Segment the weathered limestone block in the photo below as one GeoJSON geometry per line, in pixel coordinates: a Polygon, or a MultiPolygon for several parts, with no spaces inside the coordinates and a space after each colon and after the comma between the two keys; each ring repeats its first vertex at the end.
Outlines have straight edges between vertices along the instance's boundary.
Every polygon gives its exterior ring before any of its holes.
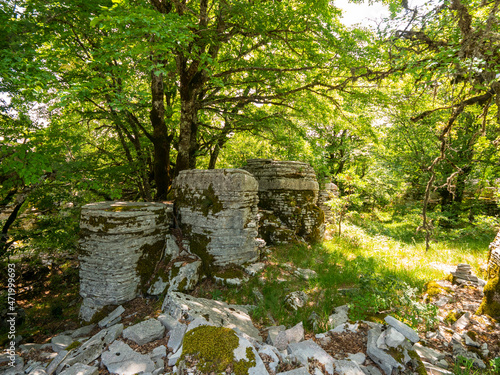
{"type": "Polygon", "coordinates": [[[258,183],[248,172],[238,169],[220,169],[218,170],[194,170],[182,171],[173,183],[176,213],[181,224],[184,247],[201,258],[204,272],[211,275],[213,267],[220,267],[230,265],[239,265],[257,260],[258,256],[258,247],[256,242],[258,213],[258,183]]]}
{"type": "Polygon", "coordinates": [[[139,294],[145,292],[145,288],[158,262],[161,258],[165,247],[165,239],[172,221],[172,206],[159,203],[130,202],[101,202],[86,205],[82,208],[80,224],[79,258],[80,262],[80,294],[83,298],[83,303],[80,312],[81,318],[89,322],[96,311],[107,305],[119,305],[134,298],[139,294]]]}
{"type": "Polygon", "coordinates": [[[319,187],[314,170],[309,164],[295,161],[278,161],[267,159],[252,159],[247,161],[247,165],[243,168],[250,172],[257,180],[259,184],[259,208],[267,213],[261,219],[259,233],[264,240],[271,243],[281,243],[296,240],[298,236],[311,241],[318,241],[322,239],[324,234],[324,212],[317,206],[319,187]],[[293,237],[286,239],[282,238],[284,233],[283,226],[292,231],[293,237]],[[281,231],[280,236],[273,236],[273,232],[277,229],[281,231]],[[267,212],[272,210],[272,216],[267,212]]]}
{"type": "Polygon", "coordinates": [[[487,314],[493,317],[500,317],[500,230],[493,241],[490,245],[489,249],[488,272],[488,281],[484,288],[484,295],[483,300],[476,314],[480,315],[483,314],[487,314]]]}
{"type": "Polygon", "coordinates": [[[318,205],[325,214],[325,222],[333,222],[334,217],[333,216],[332,208],[325,203],[329,201],[335,197],[339,197],[339,189],[334,183],[328,182],[319,190],[318,197],[318,205]]]}

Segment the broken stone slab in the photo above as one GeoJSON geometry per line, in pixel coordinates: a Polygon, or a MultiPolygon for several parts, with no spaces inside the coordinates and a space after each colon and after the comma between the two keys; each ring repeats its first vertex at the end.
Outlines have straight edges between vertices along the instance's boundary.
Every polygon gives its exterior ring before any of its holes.
{"type": "Polygon", "coordinates": [[[278,348],[272,347],[274,346],[263,344],[258,350],[258,354],[263,354],[268,356],[272,359],[271,360],[268,364],[270,369],[274,372],[276,372],[276,369],[280,362],[281,355],[277,349],[278,348]]]}
{"type": "Polygon", "coordinates": [[[360,366],[365,375],[383,375],[377,367],[373,366],[360,366]]]}
{"type": "Polygon", "coordinates": [[[453,328],[462,330],[466,328],[470,321],[471,313],[469,312],[467,312],[461,316],[452,326],[453,328]]]}
{"type": "Polygon", "coordinates": [[[176,352],[179,347],[181,347],[187,329],[186,325],[182,323],[178,323],[170,333],[170,336],[168,341],[167,346],[170,349],[174,352],[176,352]]]}
{"type": "Polygon", "coordinates": [[[77,338],[82,337],[89,336],[93,329],[95,328],[95,324],[91,324],[79,328],[74,331],[73,332],[71,335],[72,338],[77,338]]]}
{"type": "Polygon", "coordinates": [[[221,301],[210,300],[201,298],[197,298],[177,292],[174,292],[167,295],[162,306],[162,310],[177,319],[183,317],[191,321],[198,317],[202,317],[206,318],[217,326],[223,326],[229,328],[237,328],[260,342],[262,341],[259,330],[253,324],[247,310],[241,306],[229,305],[221,301]]]}
{"type": "Polygon", "coordinates": [[[393,327],[412,342],[415,343],[419,341],[420,339],[418,334],[411,328],[407,325],[403,323],[391,316],[386,316],[384,320],[388,324],[393,327]]]}
{"type": "Polygon", "coordinates": [[[143,345],[152,341],[157,340],[163,338],[165,331],[165,327],[157,320],[152,318],[147,320],[126,328],[123,332],[123,337],[129,339],[133,341],[139,345],[143,345]]]}
{"type": "Polygon", "coordinates": [[[56,336],[51,339],[51,345],[52,349],[54,352],[58,352],[64,350],[75,341],[73,339],[71,336],[62,335],[58,335],[60,336],[56,336]]]}
{"type": "Polygon", "coordinates": [[[121,320],[121,315],[125,310],[122,305],[120,305],[112,312],[107,316],[100,321],[99,320],[98,326],[101,328],[109,327],[117,323],[121,320]]]}
{"type": "Polygon", "coordinates": [[[363,364],[366,360],[366,356],[365,354],[360,352],[360,353],[353,354],[349,354],[347,355],[347,359],[356,363],[359,365],[363,365],[363,364]]]}
{"type": "Polygon", "coordinates": [[[335,328],[330,330],[329,332],[334,333],[354,332],[355,332],[358,330],[359,324],[357,323],[352,324],[348,323],[343,323],[345,324],[341,324],[335,328]]]}
{"type": "Polygon", "coordinates": [[[133,350],[130,346],[123,342],[116,340],[109,346],[108,351],[104,352],[101,357],[102,364],[106,367],[111,374],[124,375],[132,375],[144,372],[151,372],[155,370],[155,364],[148,355],[141,354],[133,350]]]}
{"type": "Polygon", "coordinates": [[[291,370],[284,372],[277,373],[276,375],[309,375],[309,370],[308,372],[307,367],[299,367],[301,368],[291,370]]]}
{"type": "Polygon", "coordinates": [[[30,375],[47,375],[46,369],[41,366],[37,366],[28,372],[25,369],[25,373],[28,373],[30,375]]]}
{"type": "Polygon", "coordinates": [[[36,351],[41,349],[41,344],[30,343],[26,343],[26,344],[19,345],[19,348],[23,354],[29,352],[30,350],[34,350],[36,351]]]}
{"type": "Polygon", "coordinates": [[[177,363],[182,354],[183,349],[182,345],[177,351],[171,354],[168,358],[168,366],[175,366],[177,363]]]}
{"type": "Polygon", "coordinates": [[[422,362],[426,370],[428,375],[453,375],[454,373],[442,368],[438,366],[436,366],[430,363],[424,361],[422,362]]]}
{"type": "Polygon", "coordinates": [[[168,314],[160,314],[157,318],[157,320],[161,322],[163,324],[167,331],[169,331],[173,330],[175,326],[179,323],[178,319],[176,319],[170,315],[168,314]]]}
{"type": "Polygon", "coordinates": [[[385,333],[385,343],[388,347],[392,347],[395,348],[401,345],[407,339],[401,333],[394,328],[393,327],[389,327],[384,333],[385,333]]]}
{"type": "Polygon", "coordinates": [[[395,369],[400,369],[404,370],[406,368],[398,362],[390,355],[383,350],[377,347],[377,340],[382,333],[380,329],[376,328],[373,328],[368,331],[367,346],[367,354],[383,371],[387,375],[391,375],[394,368],[395,369]]]}
{"type": "Polygon", "coordinates": [[[256,364],[248,369],[248,375],[269,375],[264,363],[255,348],[250,341],[244,338],[245,337],[238,336],[239,340],[239,345],[234,351],[234,361],[248,361],[249,359],[248,354],[250,350],[253,354],[253,356],[256,364]]]}
{"type": "Polygon", "coordinates": [[[328,317],[328,326],[331,330],[343,324],[347,323],[349,319],[348,316],[348,312],[349,308],[348,305],[342,305],[344,306],[339,306],[334,309],[334,313],[328,317]]]}
{"type": "Polygon", "coordinates": [[[481,346],[481,345],[475,341],[467,334],[464,335],[465,343],[466,345],[478,348],[482,347],[481,346]]]}
{"type": "Polygon", "coordinates": [[[295,275],[304,280],[311,280],[317,277],[317,272],[313,270],[309,269],[307,269],[297,268],[294,272],[295,275]]]}
{"type": "Polygon", "coordinates": [[[463,357],[470,360],[474,362],[474,365],[482,369],[486,369],[486,364],[482,361],[476,353],[468,351],[461,343],[454,343],[453,345],[452,343],[453,353],[454,357],[456,358],[459,356],[463,357]]]}
{"type": "Polygon", "coordinates": [[[158,359],[162,359],[166,357],[167,355],[167,349],[164,345],[160,345],[162,346],[155,347],[149,355],[152,360],[154,361],[158,359]]]}
{"type": "Polygon", "coordinates": [[[285,350],[290,343],[298,343],[304,339],[304,332],[303,323],[301,322],[291,328],[280,332],[279,332],[274,341],[274,346],[279,350],[285,350]]]}
{"type": "Polygon", "coordinates": [[[357,363],[349,360],[335,360],[334,363],[335,369],[335,373],[337,373],[340,375],[365,375],[364,373],[360,367],[357,363]]]}
{"type": "Polygon", "coordinates": [[[47,375],[52,375],[56,370],[62,361],[66,358],[69,353],[67,350],[61,350],[57,355],[50,363],[46,369],[47,375]]]}
{"type": "Polygon", "coordinates": [[[424,346],[419,343],[416,343],[413,347],[413,348],[421,358],[424,361],[429,362],[432,364],[436,364],[441,360],[445,358],[445,354],[442,353],[434,349],[430,348],[424,346]]]}
{"type": "Polygon", "coordinates": [[[307,366],[309,362],[309,357],[316,360],[325,366],[325,369],[328,374],[333,375],[334,371],[334,359],[322,348],[312,340],[308,340],[297,343],[290,343],[287,347],[287,351],[289,355],[295,355],[299,362],[307,366]]]}
{"type": "Polygon", "coordinates": [[[206,325],[207,326],[214,326],[216,325],[212,322],[206,320],[206,319],[202,317],[198,317],[189,323],[189,324],[186,330],[186,333],[200,326],[206,325]]]}
{"type": "Polygon", "coordinates": [[[98,373],[98,367],[93,366],[89,366],[81,363],[76,363],[67,369],[61,372],[60,375],[97,375],[98,373]]]}
{"type": "Polygon", "coordinates": [[[69,353],[67,357],[63,360],[56,371],[57,373],[66,367],[74,365],[76,363],[81,363],[86,365],[98,358],[106,347],[118,338],[123,333],[123,324],[121,323],[102,330],[93,336],[79,347],[69,353]]]}
{"type": "Polygon", "coordinates": [[[295,311],[299,309],[300,308],[304,307],[308,300],[308,297],[306,293],[302,291],[296,291],[287,295],[284,302],[286,306],[290,309],[295,311]]]}
{"type": "Polygon", "coordinates": [[[286,327],[283,325],[279,325],[281,326],[272,326],[267,328],[268,335],[266,341],[269,344],[273,346],[276,346],[276,339],[279,333],[286,330],[286,327]]]}
{"type": "Polygon", "coordinates": [[[171,276],[173,273],[177,275],[170,279],[169,285],[167,294],[175,291],[183,293],[189,292],[193,290],[198,283],[201,277],[202,267],[202,263],[199,259],[194,261],[186,264],[182,262],[174,263],[174,267],[171,272],[171,276]]]}
{"type": "Polygon", "coordinates": [[[266,266],[265,263],[257,262],[244,267],[244,271],[251,276],[254,276],[262,271],[265,267],[266,266]]]}

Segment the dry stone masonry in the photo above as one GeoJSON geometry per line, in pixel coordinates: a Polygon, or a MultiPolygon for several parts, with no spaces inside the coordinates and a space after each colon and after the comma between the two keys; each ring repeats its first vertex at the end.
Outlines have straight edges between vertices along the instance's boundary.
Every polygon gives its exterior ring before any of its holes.
{"type": "Polygon", "coordinates": [[[165,238],[171,224],[171,215],[172,207],[161,203],[121,202],[102,202],[85,205],[82,209],[80,224],[81,231],[79,247],[80,273],[80,293],[83,298],[83,304],[80,312],[82,319],[89,321],[96,312],[106,305],[118,305],[134,298],[139,294],[143,292],[142,288],[146,285],[162,255],[165,245],[165,238]]]}
{"type": "Polygon", "coordinates": [[[205,273],[211,274],[212,268],[230,265],[239,265],[257,260],[258,256],[257,228],[258,212],[257,206],[258,198],[258,184],[255,178],[248,172],[240,169],[222,169],[218,170],[194,170],[182,171],[173,183],[175,198],[176,216],[182,230],[183,242],[184,247],[201,258],[205,273]]]}
{"type": "Polygon", "coordinates": [[[324,213],[317,205],[319,187],[314,170],[309,164],[295,161],[279,161],[267,159],[250,159],[244,168],[258,180],[260,219],[259,235],[269,243],[286,243],[299,237],[313,242],[321,240],[324,234],[324,213]]]}
{"type": "Polygon", "coordinates": [[[318,203],[317,203],[320,208],[324,213],[325,217],[325,222],[333,222],[334,217],[333,216],[332,208],[326,204],[329,201],[334,198],[339,196],[339,190],[336,184],[330,182],[326,182],[323,188],[319,190],[318,199],[318,203]]]}
{"type": "MultiPolygon", "coordinates": [[[[140,295],[149,294],[158,296],[176,291],[187,292],[192,291],[203,275],[219,276],[218,271],[228,266],[239,266],[256,261],[266,241],[257,238],[260,224],[260,234],[270,243],[284,243],[300,239],[315,241],[321,240],[324,233],[324,213],[316,204],[318,200],[318,185],[315,173],[310,165],[301,162],[265,160],[248,160],[248,169],[190,170],[181,172],[173,184],[175,204],[154,203],[108,202],[93,203],[83,207],[81,216],[80,261],[81,294],[83,302],[80,312],[81,318],[88,322],[103,306],[116,305],[129,301],[140,295]]],[[[326,186],[333,192],[336,185],[326,186]]]]}
{"type": "Polygon", "coordinates": [[[500,316],[500,230],[491,245],[490,243],[488,266],[488,281],[484,288],[484,298],[476,314],[487,314],[496,317],[500,316]]]}

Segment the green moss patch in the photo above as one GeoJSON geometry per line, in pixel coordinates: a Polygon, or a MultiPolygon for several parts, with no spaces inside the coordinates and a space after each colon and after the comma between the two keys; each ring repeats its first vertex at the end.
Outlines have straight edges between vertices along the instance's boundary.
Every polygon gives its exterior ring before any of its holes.
{"type": "Polygon", "coordinates": [[[425,286],[425,293],[430,297],[434,297],[441,294],[446,293],[450,293],[452,289],[445,287],[440,286],[436,281],[429,281],[425,286]]]}
{"type": "Polygon", "coordinates": [[[234,351],[239,345],[239,339],[235,332],[229,328],[208,326],[200,326],[187,333],[184,339],[183,346],[183,352],[179,361],[185,360],[187,364],[195,364],[198,369],[204,373],[224,373],[228,368],[232,368],[235,375],[247,375],[250,368],[254,367],[256,363],[254,354],[251,348],[247,348],[246,355],[247,360],[243,359],[237,361],[234,357],[234,351]]]}
{"type": "Polygon", "coordinates": [[[494,317],[500,317],[500,284],[499,282],[500,278],[496,276],[496,278],[489,280],[483,290],[484,294],[483,300],[476,314],[477,315],[481,315],[485,314],[494,317]]]}

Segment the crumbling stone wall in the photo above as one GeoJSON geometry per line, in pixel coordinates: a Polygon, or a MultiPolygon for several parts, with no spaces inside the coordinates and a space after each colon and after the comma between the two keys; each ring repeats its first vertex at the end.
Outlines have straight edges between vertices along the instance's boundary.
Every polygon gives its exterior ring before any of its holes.
{"type": "Polygon", "coordinates": [[[500,230],[494,240],[490,245],[489,249],[488,270],[488,281],[484,288],[484,298],[477,312],[478,315],[487,314],[493,317],[500,317],[500,230]]]}
{"type": "Polygon", "coordinates": [[[106,305],[116,305],[133,299],[139,294],[144,292],[150,278],[163,254],[166,236],[172,223],[172,206],[159,203],[129,202],[100,202],[86,205],[82,208],[80,224],[79,258],[80,262],[80,294],[83,298],[83,302],[80,312],[82,319],[89,321],[96,312],[106,305]]]}
{"type": "Polygon", "coordinates": [[[319,187],[314,170],[309,164],[295,161],[279,161],[267,159],[250,159],[244,169],[248,171],[257,179],[259,187],[259,205],[261,216],[259,234],[266,241],[272,243],[284,243],[294,240],[300,237],[313,242],[322,240],[324,233],[324,213],[317,205],[319,187]]]}
{"type": "Polygon", "coordinates": [[[325,216],[325,222],[333,222],[334,218],[333,213],[331,207],[325,203],[329,201],[335,197],[338,197],[340,193],[338,188],[335,184],[330,182],[326,182],[323,188],[319,189],[318,200],[318,205],[323,212],[325,216]]]}
{"type": "Polygon", "coordinates": [[[240,169],[220,169],[216,170],[192,170],[182,171],[174,181],[173,185],[175,200],[175,214],[182,231],[183,245],[187,250],[201,258],[205,273],[212,274],[214,268],[230,265],[239,265],[257,260],[258,256],[257,230],[258,210],[257,206],[258,198],[258,185],[256,179],[249,173],[240,169]]]}

